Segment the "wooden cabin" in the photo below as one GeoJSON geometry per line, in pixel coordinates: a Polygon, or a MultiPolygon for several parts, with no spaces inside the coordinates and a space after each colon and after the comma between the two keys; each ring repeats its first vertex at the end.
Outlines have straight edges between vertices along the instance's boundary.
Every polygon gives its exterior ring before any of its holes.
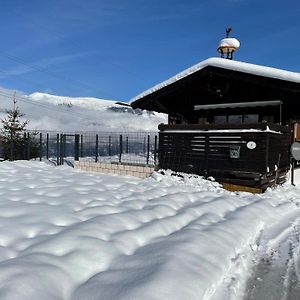
{"type": "Polygon", "coordinates": [[[294,139],[294,123],[300,120],[300,74],[283,70],[220,58],[209,58],[161,83],[132,99],[131,107],[164,113],[168,114],[168,124],[160,124],[159,129],[159,167],[165,169],[215,177],[218,181],[256,188],[265,189],[273,184],[285,182],[286,174],[290,167],[290,146],[294,139]]]}

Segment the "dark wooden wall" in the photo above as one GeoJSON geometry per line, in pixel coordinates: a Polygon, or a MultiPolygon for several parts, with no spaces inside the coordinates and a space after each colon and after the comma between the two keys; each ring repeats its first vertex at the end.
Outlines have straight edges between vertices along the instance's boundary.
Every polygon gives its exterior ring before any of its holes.
{"type": "Polygon", "coordinates": [[[275,124],[279,122],[279,114],[277,107],[262,107],[225,110],[218,112],[213,110],[204,112],[194,110],[194,105],[257,101],[280,100],[283,102],[282,109],[282,118],[283,124],[291,124],[291,120],[300,120],[300,84],[298,83],[271,78],[230,70],[209,66],[162,88],[132,103],[132,107],[156,111],[166,113],[170,115],[180,115],[188,124],[197,124],[200,115],[207,115],[210,122],[214,114],[231,114],[258,113],[262,115],[273,115],[275,124]]]}
{"type": "MultiPolygon", "coordinates": [[[[201,131],[208,126],[186,125],[160,125],[159,152],[159,160],[160,168],[206,176],[212,176],[221,181],[226,181],[234,183],[257,187],[266,187],[273,184],[276,176],[278,181],[284,181],[284,176],[289,169],[290,165],[289,152],[291,141],[291,135],[288,127],[278,126],[275,128],[281,128],[280,133],[264,131],[243,131],[242,129],[235,131],[217,130],[201,131]],[[256,143],[256,149],[248,149],[247,144],[250,140],[256,143]],[[232,156],[239,152],[239,157],[232,156]]],[[[246,126],[243,130],[248,130],[246,126]]],[[[267,126],[263,124],[259,126],[267,126]]]]}

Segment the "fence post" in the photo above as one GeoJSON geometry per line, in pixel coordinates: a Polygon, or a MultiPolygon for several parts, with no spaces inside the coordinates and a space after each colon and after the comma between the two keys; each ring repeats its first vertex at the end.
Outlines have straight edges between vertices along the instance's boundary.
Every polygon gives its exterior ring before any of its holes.
{"type": "Polygon", "coordinates": [[[108,146],[108,153],[110,157],[112,153],[111,152],[111,136],[109,136],[109,146],[108,144],[109,148],[108,146]]]}
{"type": "Polygon", "coordinates": [[[75,134],[74,152],[74,159],[75,161],[79,161],[79,150],[80,138],[79,134],[75,134]]]}
{"type": "Polygon", "coordinates": [[[126,154],[130,153],[129,152],[129,139],[127,135],[126,140],[126,154]]]}
{"type": "Polygon", "coordinates": [[[145,154],[146,150],[146,137],[144,137],[143,150],[143,154],[145,154]]]}
{"type": "Polygon", "coordinates": [[[157,156],[157,135],[155,135],[154,148],[154,163],[156,166],[157,156]]]}
{"type": "Polygon", "coordinates": [[[60,134],[60,165],[64,164],[63,163],[63,134],[60,134]]]}
{"type": "Polygon", "coordinates": [[[96,153],[95,162],[98,162],[98,144],[99,138],[97,133],[96,136],[96,153]]]}
{"type": "Polygon", "coordinates": [[[80,138],[81,142],[80,143],[80,157],[83,157],[83,135],[81,135],[80,138]]]}
{"type": "Polygon", "coordinates": [[[40,133],[40,138],[39,143],[40,143],[39,147],[40,149],[39,148],[40,155],[40,159],[38,160],[42,161],[42,133],[40,133]]]}
{"type": "Polygon", "coordinates": [[[65,134],[63,134],[63,154],[62,152],[63,156],[63,163],[64,165],[64,161],[66,156],[66,149],[67,139],[67,135],[65,134]]]}
{"type": "Polygon", "coordinates": [[[56,147],[57,161],[57,165],[61,164],[60,163],[59,159],[60,155],[59,150],[60,150],[59,135],[57,132],[56,147]]]}
{"type": "Polygon", "coordinates": [[[24,131],[23,138],[23,158],[25,161],[26,157],[26,134],[24,131]]]}
{"type": "Polygon", "coordinates": [[[31,154],[31,147],[30,140],[31,142],[29,131],[27,134],[27,159],[30,160],[31,154]]]}
{"type": "Polygon", "coordinates": [[[148,135],[147,138],[147,149],[146,164],[148,165],[149,164],[150,150],[150,135],[148,135]]]}
{"type": "Polygon", "coordinates": [[[48,161],[49,157],[49,133],[47,133],[46,138],[46,158],[48,161]]]}
{"type": "Polygon", "coordinates": [[[119,163],[121,163],[122,154],[123,150],[123,139],[122,135],[120,135],[119,142],[119,163]]]}

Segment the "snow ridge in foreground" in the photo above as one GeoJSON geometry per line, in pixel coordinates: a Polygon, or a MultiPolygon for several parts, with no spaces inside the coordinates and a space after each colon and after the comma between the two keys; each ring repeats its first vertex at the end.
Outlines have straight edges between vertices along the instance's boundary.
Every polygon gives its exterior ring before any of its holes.
{"type": "Polygon", "coordinates": [[[14,163],[4,162],[0,164],[0,299],[230,299],[241,299],[253,255],[256,250],[259,238],[264,230],[284,221],[299,208],[299,189],[291,187],[287,184],[274,190],[269,190],[263,195],[254,195],[247,193],[233,193],[224,191],[218,183],[205,180],[198,176],[173,176],[168,170],[164,175],[157,173],[145,180],[134,178],[77,171],[67,167],[53,167],[44,163],[19,161],[14,163]]]}

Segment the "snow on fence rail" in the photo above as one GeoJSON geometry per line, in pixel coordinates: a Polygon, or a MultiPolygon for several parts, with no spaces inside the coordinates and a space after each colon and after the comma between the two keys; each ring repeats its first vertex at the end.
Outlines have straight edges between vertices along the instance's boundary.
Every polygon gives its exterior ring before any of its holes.
{"type": "Polygon", "coordinates": [[[58,165],[66,163],[72,163],[76,161],[102,162],[109,163],[122,163],[155,166],[158,162],[158,132],[65,132],[61,133],[50,131],[26,131],[20,138],[9,143],[0,142],[0,155],[2,159],[14,160],[21,159],[29,160],[30,159],[38,159],[40,160],[47,159],[58,165]]]}

